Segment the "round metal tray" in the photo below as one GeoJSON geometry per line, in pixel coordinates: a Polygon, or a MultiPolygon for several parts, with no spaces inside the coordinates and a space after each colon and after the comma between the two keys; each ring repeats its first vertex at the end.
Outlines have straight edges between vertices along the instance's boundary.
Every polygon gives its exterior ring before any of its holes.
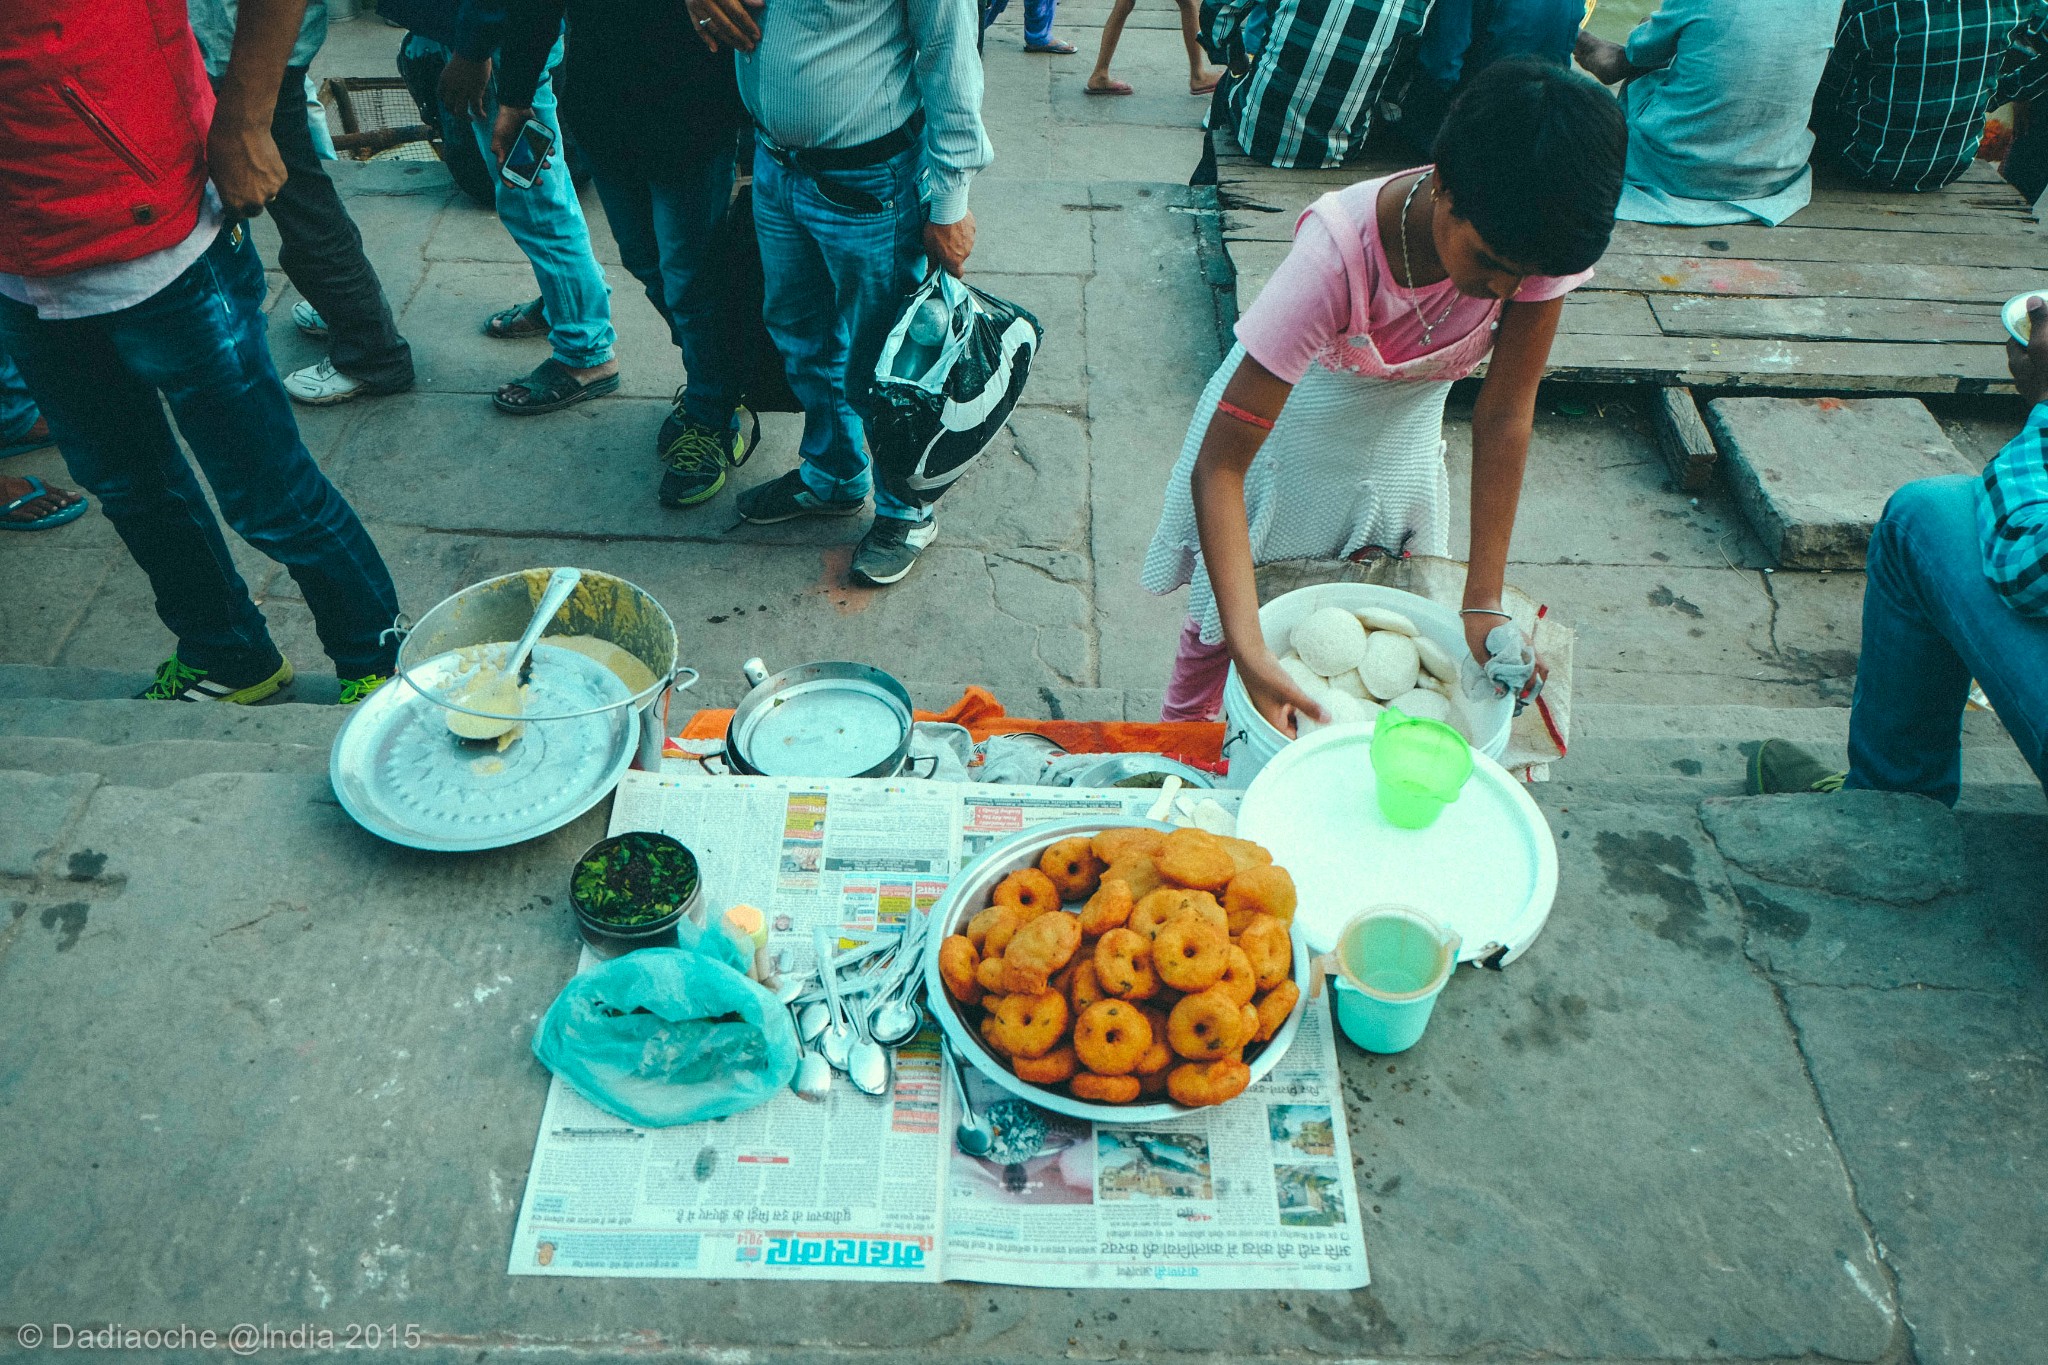
{"type": "MultiPolygon", "coordinates": [[[[520,737],[507,748],[463,745],[447,728],[447,711],[404,685],[385,685],[359,704],[336,738],[330,757],[330,781],[343,808],[363,827],[394,843],[431,851],[476,851],[511,845],[552,831],[587,811],[614,788],[635,755],[641,721],[637,710],[616,703],[631,700],[624,684],[612,671],[581,653],[544,643],[536,646],[530,686],[537,713],[584,713],[527,723],[520,737]]],[[[413,676],[429,688],[447,685],[457,671],[456,650],[414,666],[413,676]]]]}
{"type": "MultiPolygon", "coordinates": [[[[1123,1125],[1174,1120],[1196,1111],[1172,1101],[1119,1105],[1093,1103],[1023,1081],[989,1050],[976,1029],[968,1026],[944,986],[938,967],[939,947],[946,936],[964,932],[966,922],[987,905],[995,885],[1012,871],[1036,866],[1045,849],[1063,839],[1116,827],[1150,828],[1170,833],[1174,826],[1146,820],[1087,818],[1039,824],[993,846],[955,877],[933,912],[934,931],[927,936],[924,965],[927,999],[954,1049],[991,1082],[1028,1103],[1074,1118],[1123,1125]]],[[[1302,938],[1295,934],[1293,978],[1302,988],[1300,999],[1273,1039],[1247,1058],[1254,1085],[1274,1069],[1291,1044],[1308,1001],[1309,956],[1302,938]]]]}

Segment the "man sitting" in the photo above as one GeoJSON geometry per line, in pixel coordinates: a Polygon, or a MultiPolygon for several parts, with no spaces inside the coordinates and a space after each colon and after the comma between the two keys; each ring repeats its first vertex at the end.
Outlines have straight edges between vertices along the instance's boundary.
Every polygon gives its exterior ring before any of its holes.
{"type": "Polygon", "coordinates": [[[1959,475],[1910,482],[1892,496],[1868,546],[1861,656],[1851,711],[1847,774],[1835,772],[1783,740],[1767,740],[1750,763],[1750,789],[1758,794],[1859,788],[1920,793],[1953,806],[1960,791],[1960,723],[1971,679],[1975,677],[2035,773],[2048,789],[2048,400],[2048,306],[2036,301],[2030,306],[2031,343],[2008,346],[2010,369],[2028,411],[2023,428],[1987,466],[1981,478],[1959,475]]]}
{"type": "Polygon", "coordinates": [[[1990,110],[2048,84],[2048,73],[2024,40],[2048,28],[2048,16],[2037,13],[2023,20],[2020,0],[1848,0],[1842,11],[1834,47],[1815,103],[1812,122],[1820,154],[1860,179],[1888,189],[1919,191],[1939,188],[1961,175],[1975,157],[1990,110]]]}
{"type": "Polygon", "coordinates": [[[1839,0],[1668,0],[1633,30],[1624,46],[1582,31],[1574,51],[1581,66],[1604,83],[1629,82],[1623,98],[1630,126],[1626,184],[1617,215],[1626,220],[1683,225],[1731,224],[1758,221],[1775,227],[1807,204],[1812,184],[1808,161],[1815,140],[1807,127],[1814,95],[1834,37],[1839,0]]]}

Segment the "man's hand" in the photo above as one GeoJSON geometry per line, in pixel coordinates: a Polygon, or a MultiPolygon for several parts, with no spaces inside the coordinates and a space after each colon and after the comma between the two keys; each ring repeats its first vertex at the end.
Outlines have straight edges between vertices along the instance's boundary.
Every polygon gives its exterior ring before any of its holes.
{"type": "Polygon", "coordinates": [[[2029,344],[2024,347],[2009,339],[2007,345],[2008,367],[2023,402],[2029,412],[2037,404],[2048,400],[2048,303],[2038,298],[2028,300],[2027,313],[2031,329],[2029,344]]]}
{"type": "Polygon", "coordinates": [[[288,174],[269,130],[269,110],[265,110],[259,123],[224,102],[218,105],[207,139],[207,169],[227,212],[237,218],[259,217],[284,184],[288,174]]]}
{"type": "Polygon", "coordinates": [[[486,97],[492,70],[491,58],[478,60],[451,55],[444,68],[438,86],[438,97],[446,107],[476,120],[486,118],[486,97]]]}
{"type": "Polygon", "coordinates": [[[923,230],[923,242],[929,261],[957,279],[962,277],[964,266],[973,248],[976,234],[976,224],[971,210],[955,223],[946,224],[927,223],[923,230]]]}
{"type": "MultiPolygon", "coordinates": [[[[525,123],[533,116],[532,109],[516,107],[500,104],[494,120],[491,142],[491,149],[498,164],[501,169],[525,123]]],[[[548,158],[544,158],[540,166],[546,166],[548,158]]]]}
{"type": "Polygon", "coordinates": [[[686,0],[686,8],[700,41],[712,52],[720,51],[721,45],[742,52],[751,52],[760,40],[760,27],[754,13],[764,8],[767,0],[686,0]]]}
{"type": "Polygon", "coordinates": [[[1628,60],[1625,47],[1581,29],[1574,46],[1574,57],[1580,66],[1604,84],[1611,85],[1617,84],[1635,74],[1635,68],[1628,60]]]}

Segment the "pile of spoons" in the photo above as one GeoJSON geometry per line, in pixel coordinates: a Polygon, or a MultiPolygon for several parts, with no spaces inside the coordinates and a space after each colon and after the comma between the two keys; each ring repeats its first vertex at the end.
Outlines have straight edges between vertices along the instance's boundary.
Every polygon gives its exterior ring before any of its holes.
{"type": "Polygon", "coordinates": [[[807,974],[791,974],[781,961],[777,996],[791,1011],[803,1052],[792,1087],[800,1097],[820,1101],[829,1093],[834,1071],[844,1073],[855,1088],[873,1097],[889,1093],[893,1070],[892,1050],[915,1037],[922,1025],[920,964],[929,917],[913,911],[900,931],[875,934],[850,950],[836,952],[836,940],[862,936],[820,927],[814,934],[814,965],[807,974]]]}

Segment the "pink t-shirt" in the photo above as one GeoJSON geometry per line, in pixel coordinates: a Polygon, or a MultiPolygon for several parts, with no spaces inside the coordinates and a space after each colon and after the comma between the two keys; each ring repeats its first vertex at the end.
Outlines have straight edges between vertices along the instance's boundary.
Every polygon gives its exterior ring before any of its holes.
{"type": "MultiPolygon", "coordinates": [[[[1249,354],[1270,372],[1291,384],[1298,383],[1317,354],[1355,332],[1343,258],[1329,225],[1311,209],[1300,218],[1291,250],[1236,326],[1236,336],[1249,354]]],[[[1403,363],[1424,355],[1422,313],[1434,326],[1430,351],[1440,350],[1495,322],[1503,302],[1460,295],[1450,278],[1409,291],[1389,261],[1377,229],[1377,195],[1386,181],[1411,172],[1352,185],[1338,193],[1340,203],[1362,234],[1370,314],[1365,327],[1381,357],[1389,363],[1403,363]]],[[[1593,277],[1589,270],[1566,277],[1528,276],[1512,297],[1515,301],[1536,302],[1560,298],[1593,277]]]]}

